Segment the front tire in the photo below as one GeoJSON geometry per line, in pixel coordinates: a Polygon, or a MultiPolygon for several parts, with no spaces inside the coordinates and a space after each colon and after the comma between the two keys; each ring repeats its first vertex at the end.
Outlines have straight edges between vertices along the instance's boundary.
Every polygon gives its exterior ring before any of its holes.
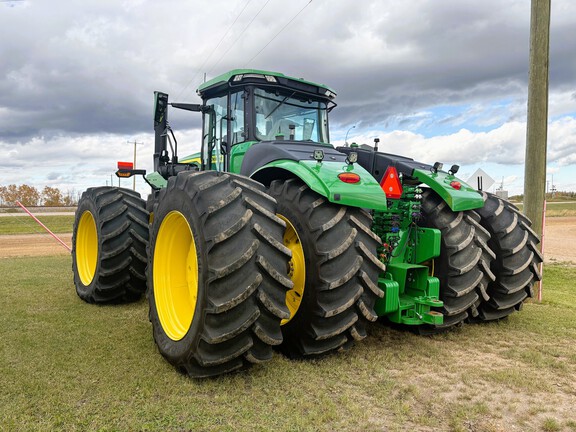
{"type": "Polygon", "coordinates": [[[271,183],[269,192],[278,202],[278,214],[288,222],[284,238],[285,242],[291,249],[293,258],[290,263],[289,272],[295,285],[286,297],[291,313],[290,318],[283,322],[282,329],[284,341],[279,350],[291,357],[311,356],[328,353],[349,345],[366,337],[366,324],[377,319],[374,309],[376,298],[384,295],[377,285],[378,274],[386,267],[376,258],[376,250],[381,242],[378,236],[371,231],[371,216],[361,209],[333,204],[313,191],[299,179],[294,178],[285,181],[277,180],[271,183]]]}
{"type": "Polygon", "coordinates": [[[169,179],[167,187],[159,193],[152,227],[148,269],[150,317],[154,338],[161,354],[180,371],[196,378],[218,375],[271,359],[273,346],[281,343],[280,321],[289,316],[284,300],[286,291],[292,284],[284,274],[291,252],[281,244],[281,240],[285,225],[276,215],[276,202],[264,193],[261,185],[247,178],[215,172],[183,173],[169,179]]]}
{"type": "Polygon", "coordinates": [[[114,303],[134,301],[139,299],[146,289],[145,269],[147,261],[146,250],[148,242],[148,213],[145,208],[145,201],[141,199],[139,194],[131,190],[114,187],[88,188],[81,196],[76,213],[73,229],[72,246],[72,267],[77,295],[87,303],[114,303]]]}

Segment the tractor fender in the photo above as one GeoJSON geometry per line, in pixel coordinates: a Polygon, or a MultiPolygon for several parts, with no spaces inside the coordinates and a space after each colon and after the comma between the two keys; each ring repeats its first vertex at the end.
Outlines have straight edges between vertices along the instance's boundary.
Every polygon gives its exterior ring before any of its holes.
{"type": "Polygon", "coordinates": [[[465,211],[480,208],[484,206],[484,200],[481,194],[465,182],[453,175],[439,170],[435,172],[428,170],[418,169],[414,169],[412,176],[428,186],[438,194],[448,205],[452,211],[465,211]]]}
{"type": "Polygon", "coordinates": [[[295,161],[306,160],[315,162],[313,157],[314,151],[320,149],[323,151],[325,160],[345,163],[347,155],[340,152],[335,149],[330,145],[313,142],[302,142],[279,140],[267,141],[253,144],[248,148],[243,156],[240,173],[242,175],[249,176],[262,167],[272,162],[280,160],[290,160],[295,161]]]}
{"type": "Polygon", "coordinates": [[[333,203],[343,205],[383,211],[387,209],[386,197],[379,183],[363,168],[359,164],[348,165],[344,162],[327,162],[283,160],[276,160],[260,168],[250,176],[254,179],[268,186],[274,180],[298,177],[314,191],[326,198],[333,203]],[[337,176],[342,173],[355,173],[361,178],[357,183],[346,183],[337,176]]]}
{"type": "Polygon", "coordinates": [[[399,173],[410,180],[414,178],[430,187],[446,202],[453,211],[464,211],[483,207],[484,201],[480,193],[461,180],[449,173],[439,170],[435,171],[432,165],[426,164],[407,157],[375,151],[367,146],[357,147],[338,147],[337,150],[343,153],[349,153],[353,151],[358,154],[358,163],[374,175],[376,180],[380,182],[388,167],[392,166],[396,168],[399,173]]]}
{"type": "Polygon", "coordinates": [[[347,155],[336,150],[331,145],[312,142],[299,142],[279,140],[280,141],[261,142],[250,147],[244,155],[240,174],[250,177],[268,186],[274,180],[298,177],[313,190],[333,203],[376,210],[387,210],[386,197],[381,187],[371,174],[358,164],[350,164],[346,162],[347,155]],[[360,178],[357,183],[346,183],[337,176],[342,173],[356,173],[360,178]],[[315,161],[314,156],[314,150],[322,150],[325,158],[321,161],[315,161]]]}

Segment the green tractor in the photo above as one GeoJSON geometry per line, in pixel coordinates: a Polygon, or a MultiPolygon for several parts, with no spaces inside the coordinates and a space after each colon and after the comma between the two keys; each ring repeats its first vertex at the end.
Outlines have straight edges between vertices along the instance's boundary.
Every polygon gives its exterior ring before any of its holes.
{"type": "Polygon", "coordinates": [[[241,69],[228,72],[201,85],[198,90],[203,104],[169,103],[167,94],[155,92],[155,134],[154,173],[119,164],[118,176],[143,175],[152,190],[146,201],[133,191],[117,187],[94,187],[84,192],[78,206],[73,232],[73,271],[77,294],[88,303],[112,303],[138,300],[146,291],[154,339],[161,354],[177,369],[193,377],[214,376],[269,360],[276,349],[290,357],[318,356],[347,348],[367,336],[367,325],[379,319],[425,333],[440,332],[465,322],[483,322],[501,319],[520,309],[540,277],[539,237],[530,229],[530,221],[513,205],[491,194],[477,191],[456,177],[457,164],[445,172],[439,162],[432,165],[378,151],[377,144],[334,148],[329,141],[328,113],[335,107],[335,91],[325,86],[273,72],[241,69]],[[168,121],[168,107],[201,113],[203,124],[201,152],[179,159],[176,140],[168,121]]]}

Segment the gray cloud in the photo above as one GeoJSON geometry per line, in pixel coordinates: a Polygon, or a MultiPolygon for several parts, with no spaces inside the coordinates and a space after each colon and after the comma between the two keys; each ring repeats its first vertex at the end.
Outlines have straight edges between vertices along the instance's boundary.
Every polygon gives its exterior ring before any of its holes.
{"type": "MultiPolygon", "coordinates": [[[[151,131],[152,92],[157,88],[168,89],[176,96],[196,76],[184,95],[194,99],[193,90],[201,79],[201,65],[213,75],[234,67],[244,66],[305,3],[270,3],[238,40],[238,35],[262,6],[262,2],[249,6],[216,52],[206,61],[217,40],[240,10],[235,1],[174,2],[129,1],[112,3],[91,1],[71,2],[54,13],[54,5],[28,0],[21,6],[1,9],[0,20],[5,54],[0,69],[0,140],[25,141],[37,135],[51,136],[58,133],[113,133],[130,134],[151,131]],[[206,31],[218,27],[220,32],[206,31]]],[[[396,2],[382,0],[358,3],[320,1],[311,4],[300,17],[248,66],[269,68],[327,83],[338,91],[340,108],[334,112],[333,122],[346,123],[361,121],[366,127],[383,122],[391,117],[436,105],[479,101],[505,97],[524,97],[527,78],[529,23],[529,2],[519,0],[472,3],[451,0],[396,2]]],[[[554,4],[562,15],[557,25],[552,25],[551,64],[551,88],[573,83],[576,67],[573,57],[575,43],[570,29],[576,19],[567,17],[567,12],[576,12],[576,8],[566,0],[554,4]]]]}

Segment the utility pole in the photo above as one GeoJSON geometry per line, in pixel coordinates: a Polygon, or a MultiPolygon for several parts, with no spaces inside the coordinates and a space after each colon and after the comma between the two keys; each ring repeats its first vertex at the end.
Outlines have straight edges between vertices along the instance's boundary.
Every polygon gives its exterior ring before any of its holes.
{"type": "MultiPolygon", "coordinates": [[[[133,142],[129,141],[126,142],[134,145],[133,160],[133,169],[136,169],[136,163],[137,155],[136,146],[144,144],[143,142],[137,142],[135,139],[133,142]]],[[[133,190],[135,190],[135,181],[136,177],[134,175],[133,177],[133,190]]]]}
{"type": "Polygon", "coordinates": [[[531,0],[530,44],[527,125],[526,158],[524,180],[524,204],[523,211],[533,222],[532,228],[538,235],[542,236],[543,230],[543,220],[546,180],[547,123],[548,119],[548,80],[550,16],[551,0],[531,0]]]}

